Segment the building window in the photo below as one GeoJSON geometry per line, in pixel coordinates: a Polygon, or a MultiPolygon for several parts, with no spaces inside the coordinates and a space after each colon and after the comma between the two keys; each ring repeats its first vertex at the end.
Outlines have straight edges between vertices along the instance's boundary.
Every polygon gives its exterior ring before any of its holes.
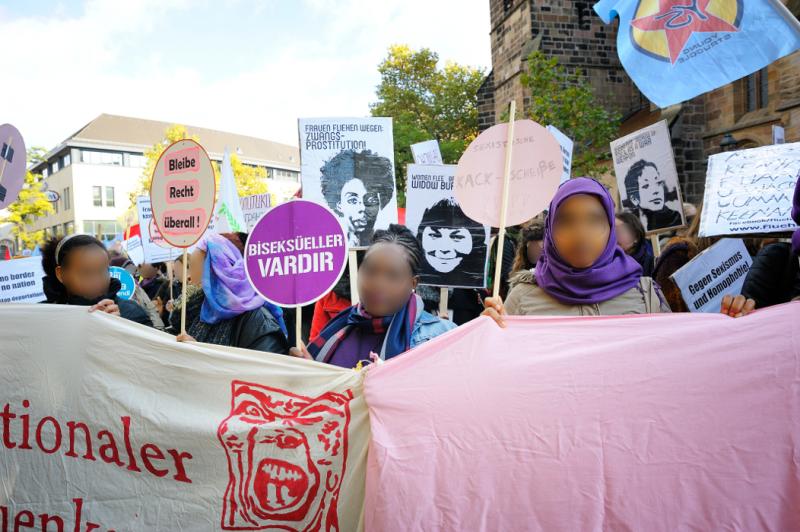
{"type": "Polygon", "coordinates": [[[98,186],[92,186],[93,194],[93,206],[98,207],[102,207],[102,187],[98,186]]]}
{"type": "Polygon", "coordinates": [[[55,237],[57,237],[59,233],[59,227],[60,226],[56,225],[52,227],[52,235],[55,237]]]}
{"type": "Polygon", "coordinates": [[[122,153],[106,152],[90,150],[82,150],[81,154],[83,163],[91,164],[106,165],[122,166],[122,153]]]}
{"type": "Polygon", "coordinates": [[[70,189],[71,188],[67,187],[63,189],[62,197],[65,211],[70,209],[71,208],[70,189]]]}
{"type": "Polygon", "coordinates": [[[144,168],[146,163],[146,158],[142,155],[132,154],[129,156],[130,166],[136,168],[144,168]]]}
{"type": "Polygon", "coordinates": [[[109,242],[115,239],[122,232],[121,225],[115,221],[111,220],[107,221],[96,221],[88,220],[83,222],[83,232],[93,236],[104,242],[109,242]]]}
{"type": "Polygon", "coordinates": [[[59,171],[59,164],[58,160],[55,160],[51,165],[51,175],[54,174],[59,171]]]}
{"type": "Polygon", "coordinates": [[[115,196],[114,187],[105,187],[106,207],[115,207],[115,196]]]}
{"type": "Polygon", "coordinates": [[[75,226],[73,221],[71,221],[64,224],[64,235],[67,236],[75,233],[75,226]]]}
{"type": "Polygon", "coordinates": [[[64,168],[71,165],[71,155],[67,152],[62,159],[62,168],[64,168]]]}
{"type": "Polygon", "coordinates": [[[47,166],[45,166],[42,171],[42,176],[43,178],[47,178],[49,174],[49,171],[47,166]]]}
{"type": "Polygon", "coordinates": [[[513,8],[513,0],[503,0],[504,11],[507,11],[511,9],[512,6],[513,8]]]}
{"type": "Polygon", "coordinates": [[[768,106],[769,99],[767,67],[745,78],[745,112],[750,112],[765,108],[768,106]]]}
{"type": "Polygon", "coordinates": [[[59,213],[59,201],[56,201],[51,203],[53,207],[55,215],[59,213]]]}
{"type": "Polygon", "coordinates": [[[591,16],[592,18],[591,10],[589,2],[576,2],[575,7],[578,17],[578,26],[580,30],[591,30],[591,16]]]}

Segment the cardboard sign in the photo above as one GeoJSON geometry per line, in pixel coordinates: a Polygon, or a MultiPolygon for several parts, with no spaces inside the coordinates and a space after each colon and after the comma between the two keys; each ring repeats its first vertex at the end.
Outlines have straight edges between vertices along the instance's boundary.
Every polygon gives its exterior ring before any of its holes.
{"type": "Polygon", "coordinates": [[[685,225],[682,197],[667,122],[664,120],[611,142],[611,149],[621,202],[625,209],[638,215],[647,233],[651,234],[668,231],[685,225]]]}
{"type": "Polygon", "coordinates": [[[347,234],[348,246],[352,248],[365,248],[370,244],[375,230],[388,228],[390,224],[397,223],[397,208],[392,118],[371,117],[367,118],[327,118],[299,119],[299,126],[302,190],[303,198],[328,207],[338,216],[347,234]]]}
{"type": "Polygon", "coordinates": [[[128,271],[123,268],[115,266],[111,266],[109,269],[110,277],[119,280],[122,286],[117,295],[120,299],[129,300],[133,297],[136,286],[134,278],[128,271]]]}
{"type": "Polygon", "coordinates": [[[150,198],[146,196],[139,196],[137,199],[137,211],[139,222],[143,261],[151,264],[175,259],[180,256],[180,251],[164,243],[154,224],[150,198]],[[156,232],[156,237],[154,241],[152,234],[156,232]]]}
{"type": "Polygon", "coordinates": [[[248,278],[253,288],[267,300],[279,306],[301,306],[314,302],[329,292],[339,279],[347,262],[347,245],[345,233],[336,215],[328,209],[316,203],[304,200],[294,200],[272,209],[258,221],[254,229],[249,235],[245,249],[245,266],[248,278]]]}
{"type": "MultiPolygon", "coordinates": [[[[559,185],[563,172],[563,160],[559,143],[547,129],[531,120],[515,120],[515,125],[508,198],[507,226],[522,224],[542,212],[548,205],[559,185]]],[[[464,212],[472,219],[485,225],[496,227],[500,225],[505,157],[508,132],[508,123],[493,126],[479,135],[469,146],[459,161],[455,176],[455,196],[464,212]]]]}
{"type": "Polygon", "coordinates": [[[695,257],[671,276],[681,291],[683,298],[691,312],[701,312],[712,313],[720,311],[722,300],[725,295],[740,295],[746,276],[752,265],[752,260],[742,240],[738,239],[723,239],[718,242],[695,257]]]}
{"type": "Polygon", "coordinates": [[[557,128],[548,124],[547,129],[558,141],[560,145],[563,159],[563,173],[560,183],[562,184],[570,179],[571,175],[573,150],[574,150],[574,142],[557,128]]]}
{"type": "Polygon", "coordinates": [[[25,143],[19,131],[12,124],[2,124],[0,128],[0,210],[5,208],[16,200],[24,183],[27,158],[25,143]]]}
{"type": "Polygon", "coordinates": [[[271,195],[268,193],[252,195],[240,198],[240,203],[246,226],[247,233],[252,232],[257,222],[271,207],[271,195]]]}
{"type": "Polygon", "coordinates": [[[214,211],[216,190],[213,166],[205,150],[196,141],[186,139],[178,141],[167,147],[155,165],[150,192],[151,205],[156,226],[167,243],[177,248],[187,248],[195,244],[204,233],[214,211]]]}
{"type": "Polygon", "coordinates": [[[423,251],[424,258],[419,278],[422,284],[445,287],[480,288],[486,287],[486,276],[490,228],[472,220],[465,215],[453,194],[456,165],[413,165],[407,167],[406,224],[411,231],[415,233],[423,251]]]}
{"type": "Polygon", "coordinates": [[[792,201],[795,185],[800,174],[800,142],[716,154],[709,157],[704,199],[699,230],[700,236],[730,235],[737,234],[783,232],[794,231],[797,227],[791,216],[792,201]]]}
{"type": "Polygon", "coordinates": [[[443,164],[442,158],[438,141],[436,140],[429,140],[420,143],[412,144],[411,147],[412,154],[415,164],[434,165],[439,165],[443,164]]]}
{"type": "Polygon", "coordinates": [[[46,299],[43,290],[42,279],[44,275],[41,256],[0,261],[0,303],[37,303],[46,299]]]}

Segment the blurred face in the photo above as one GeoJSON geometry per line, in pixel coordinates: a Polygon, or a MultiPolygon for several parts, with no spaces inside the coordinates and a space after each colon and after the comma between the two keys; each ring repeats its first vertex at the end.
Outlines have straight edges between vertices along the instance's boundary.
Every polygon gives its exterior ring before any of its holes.
{"type": "Polygon", "coordinates": [[[460,265],[463,260],[472,250],[472,236],[466,228],[438,228],[429,226],[422,231],[422,245],[425,258],[432,268],[439,272],[447,273],[451,272],[460,265]]]}
{"type": "Polygon", "coordinates": [[[585,194],[577,194],[565,200],[554,214],[553,229],[553,241],[560,256],[575,269],[583,269],[591,267],[601,255],[607,245],[611,229],[606,212],[599,199],[594,196],[585,194]]]}
{"type": "Polygon", "coordinates": [[[56,277],[66,288],[69,294],[91,300],[104,296],[108,292],[110,279],[109,268],[109,257],[107,251],[95,245],[89,245],[73,248],[65,257],[62,265],[56,267],[56,277]]]}
{"type": "Polygon", "coordinates": [[[352,179],[346,183],[342,189],[338,207],[343,216],[348,234],[359,234],[371,231],[375,223],[380,207],[380,196],[376,193],[369,193],[361,179],[352,179]]]}
{"type": "Polygon", "coordinates": [[[181,259],[176,259],[173,263],[172,267],[173,271],[173,278],[179,282],[183,283],[183,267],[181,259]]]}
{"type": "Polygon", "coordinates": [[[158,273],[158,271],[152,264],[144,263],[139,266],[139,274],[145,279],[150,279],[156,277],[158,273]]]}
{"type": "Polygon", "coordinates": [[[203,267],[206,256],[205,252],[196,248],[189,256],[188,272],[189,276],[189,282],[194,285],[198,286],[202,286],[203,271],[203,267]]]}
{"type": "Polygon", "coordinates": [[[666,183],[655,168],[649,166],[644,169],[642,174],[639,178],[639,194],[640,208],[655,211],[661,210],[665,204],[665,193],[666,183]]]}
{"type": "Polygon", "coordinates": [[[541,257],[543,250],[543,240],[534,240],[530,241],[526,244],[526,251],[528,260],[530,263],[535,265],[538,261],[539,257],[541,257]]]}
{"type": "Polygon", "coordinates": [[[630,253],[635,247],[638,242],[636,240],[636,236],[633,230],[624,222],[618,219],[615,222],[616,233],[618,242],[620,246],[626,253],[630,253]]]}
{"type": "Polygon", "coordinates": [[[360,299],[367,312],[376,317],[390,316],[398,312],[408,300],[417,284],[417,279],[413,274],[407,258],[407,253],[400,245],[385,243],[381,243],[370,246],[359,270],[358,281],[358,287],[360,299]]]}

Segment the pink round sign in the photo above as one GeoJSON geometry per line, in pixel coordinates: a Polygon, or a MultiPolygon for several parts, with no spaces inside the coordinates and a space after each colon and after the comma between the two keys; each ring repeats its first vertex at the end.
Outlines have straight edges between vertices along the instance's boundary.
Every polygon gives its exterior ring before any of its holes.
{"type": "MultiPolygon", "coordinates": [[[[522,224],[542,212],[548,205],[559,186],[563,170],[563,163],[560,145],[554,136],[544,127],[531,120],[515,120],[511,170],[508,193],[508,206],[506,226],[522,224]]],[[[466,215],[477,222],[499,228],[501,221],[501,205],[508,127],[507,122],[492,127],[480,134],[468,147],[459,161],[455,175],[454,193],[459,204],[466,215]]]]}
{"type": "Polygon", "coordinates": [[[16,200],[23,185],[25,177],[27,156],[24,141],[19,131],[12,124],[2,124],[0,128],[0,209],[4,208],[16,200]]]}

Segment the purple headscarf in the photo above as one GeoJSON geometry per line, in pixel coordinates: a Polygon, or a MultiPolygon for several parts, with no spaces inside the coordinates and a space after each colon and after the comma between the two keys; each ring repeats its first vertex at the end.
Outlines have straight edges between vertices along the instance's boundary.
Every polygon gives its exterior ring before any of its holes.
{"type": "MultiPolygon", "coordinates": [[[[800,176],[798,176],[798,180],[795,189],[793,200],[792,217],[795,222],[800,226],[800,176]]],[[[794,253],[800,255],[800,229],[794,231],[792,239],[792,248],[794,253]]]]}
{"type": "Polygon", "coordinates": [[[564,304],[594,304],[609,300],[637,285],[642,274],[642,267],[618,246],[615,230],[615,216],[613,200],[603,186],[593,179],[582,177],[565,182],[559,189],[551,202],[545,225],[543,252],[535,267],[535,276],[538,285],[550,295],[564,304]],[[554,219],[562,203],[570,197],[579,194],[590,194],[598,198],[605,209],[610,227],[610,235],[604,251],[591,267],[583,269],[572,268],[559,254],[552,239],[554,219]]]}
{"type": "Polygon", "coordinates": [[[224,320],[230,319],[265,305],[266,301],[255,292],[247,279],[242,254],[230,240],[218,234],[210,234],[199,242],[196,248],[206,252],[206,258],[204,263],[202,285],[205,296],[201,309],[200,320],[206,323],[214,324],[224,320]]]}

